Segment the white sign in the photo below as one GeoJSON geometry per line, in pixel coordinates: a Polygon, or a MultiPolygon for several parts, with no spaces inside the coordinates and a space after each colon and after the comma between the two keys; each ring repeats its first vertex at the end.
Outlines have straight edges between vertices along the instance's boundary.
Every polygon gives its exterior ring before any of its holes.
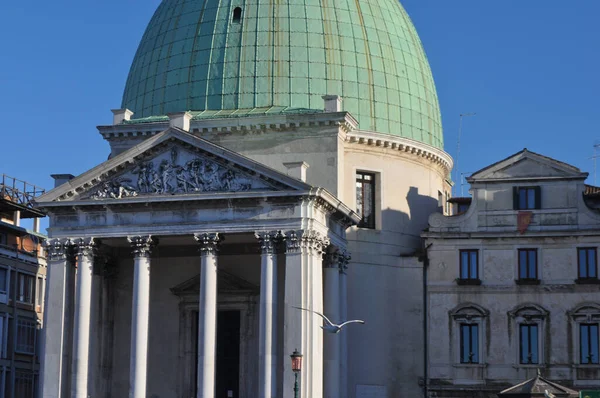
{"type": "Polygon", "coordinates": [[[387,387],[383,386],[371,385],[356,385],[356,398],[388,398],[387,391],[387,387]]]}

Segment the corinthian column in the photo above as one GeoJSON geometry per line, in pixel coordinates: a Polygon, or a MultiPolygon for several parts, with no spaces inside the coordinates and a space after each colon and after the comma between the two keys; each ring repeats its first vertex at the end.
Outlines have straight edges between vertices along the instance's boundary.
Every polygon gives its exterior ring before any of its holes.
{"type": "Polygon", "coordinates": [[[129,398],[146,398],[147,366],[148,336],[149,316],[151,250],[158,243],[157,239],[150,236],[132,236],[127,238],[131,246],[134,257],[134,277],[132,307],[130,371],[130,379],[129,398]]]}
{"type": "Polygon", "coordinates": [[[65,324],[67,303],[66,286],[67,273],[69,265],[67,253],[69,241],[65,239],[50,239],[44,245],[48,258],[46,288],[46,295],[44,313],[44,327],[42,337],[42,349],[43,357],[41,363],[41,375],[42,397],[57,398],[63,397],[64,391],[68,389],[68,383],[66,373],[67,365],[64,360],[65,342],[66,335],[65,324]]]}
{"type": "Polygon", "coordinates": [[[93,267],[93,253],[96,243],[93,238],[82,238],[73,240],[77,255],[77,277],[76,290],[74,323],[73,346],[72,385],[71,396],[74,398],[89,398],[88,388],[90,341],[91,311],[91,299],[93,267]]]}
{"type": "Polygon", "coordinates": [[[260,297],[259,352],[259,398],[275,398],[277,393],[277,385],[276,381],[277,371],[277,354],[276,350],[277,344],[277,323],[276,319],[277,309],[277,248],[283,237],[282,232],[256,232],[255,235],[259,241],[261,250],[261,274],[260,297]]]}
{"type": "MultiPolygon", "coordinates": [[[[340,284],[340,316],[343,321],[348,320],[347,311],[347,272],[348,264],[351,258],[348,252],[343,250],[338,257],[340,284]]],[[[340,398],[348,398],[347,362],[347,333],[340,333],[340,398]]]]}
{"type": "Polygon", "coordinates": [[[217,295],[217,256],[218,246],[221,240],[221,236],[217,233],[194,234],[194,237],[200,247],[201,256],[200,273],[199,317],[198,334],[198,359],[197,398],[214,398],[215,394],[216,352],[216,335],[217,295]]]}
{"type": "MultiPolygon", "coordinates": [[[[338,248],[330,246],[325,257],[324,268],[324,313],[332,322],[340,324],[343,321],[340,316],[340,288],[339,261],[340,252],[338,248]]],[[[340,335],[325,333],[324,338],[324,398],[340,398],[340,335]]]]}

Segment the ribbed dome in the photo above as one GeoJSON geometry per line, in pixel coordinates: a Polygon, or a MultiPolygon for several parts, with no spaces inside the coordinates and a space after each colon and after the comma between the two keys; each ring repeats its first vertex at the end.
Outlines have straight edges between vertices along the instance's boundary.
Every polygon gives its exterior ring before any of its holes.
{"type": "Polygon", "coordinates": [[[405,11],[397,0],[163,0],[146,30],[132,65],[125,89],[122,106],[135,112],[134,117],[139,118],[189,110],[253,109],[272,106],[323,109],[323,94],[337,94],[343,97],[343,108],[358,119],[360,129],[401,136],[443,148],[443,139],[439,106],[433,79],[427,59],[416,31],[405,11]]]}

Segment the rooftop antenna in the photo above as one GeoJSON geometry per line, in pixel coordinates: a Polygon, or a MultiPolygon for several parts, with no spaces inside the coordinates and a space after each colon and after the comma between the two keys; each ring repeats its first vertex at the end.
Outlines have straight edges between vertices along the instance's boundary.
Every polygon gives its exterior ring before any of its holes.
{"type": "Polygon", "coordinates": [[[460,142],[462,133],[463,117],[467,117],[474,116],[477,114],[475,113],[463,113],[465,114],[460,114],[459,129],[458,133],[457,146],[455,161],[454,165],[455,171],[455,181],[457,180],[459,176],[460,176],[462,180],[462,176],[459,171],[458,165],[459,161],[460,149],[460,142]]]}
{"type": "Polygon", "coordinates": [[[590,158],[588,159],[592,159],[594,163],[594,185],[597,186],[597,160],[600,156],[599,152],[600,148],[600,141],[596,140],[593,145],[594,151],[594,155],[590,158]]]}

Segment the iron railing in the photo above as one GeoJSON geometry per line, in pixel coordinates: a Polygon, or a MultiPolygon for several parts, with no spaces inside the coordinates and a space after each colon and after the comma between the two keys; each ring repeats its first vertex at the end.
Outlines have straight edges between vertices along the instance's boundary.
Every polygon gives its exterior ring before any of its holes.
{"type": "Polygon", "coordinates": [[[37,197],[45,193],[45,189],[38,187],[34,185],[7,175],[3,174],[0,183],[0,198],[28,208],[33,208],[33,200],[37,197]]]}

